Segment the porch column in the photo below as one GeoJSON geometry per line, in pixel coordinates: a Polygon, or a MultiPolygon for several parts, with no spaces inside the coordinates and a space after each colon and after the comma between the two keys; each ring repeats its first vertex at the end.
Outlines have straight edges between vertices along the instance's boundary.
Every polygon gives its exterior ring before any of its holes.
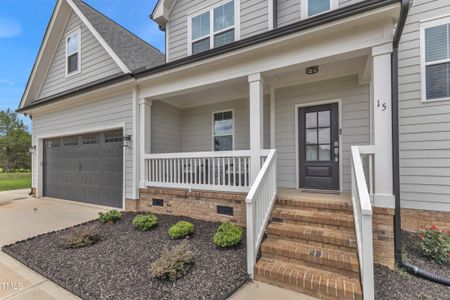
{"type": "Polygon", "coordinates": [[[248,76],[249,86],[249,94],[250,129],[250,133],[251,169],[250,167],[251,175],[251,183],[253,183],[257,176],[261,167],[261,156],[260,156],[263,143],[263,79],[260,73],[256,73],[248,76]]]}
{"type": "Polygon", "coordinates": [[[393,181],[392,158],[392,121],[391,116],[392,98],[391,75],[391,63],[392,43],[385,44],[372,48],[372,57],[373,61],[372,76],[373,110],[373,141],[375,148],[374,171],[374,206],[381,207],[394,207],[394,201],[392,179],[393,181]]]}
{"type": "Polygon", "coordinates": [[[146,100],[144,97],[139,100],[139,110],[140,116],[139,120],[140,122],[139,126],[140,128],[139,132],[140,136],[140,144],[139,142],[140,150],[140,186],[141,188],[145,187],[145,179],[146,171],[145,158],[145,154],[151,153],[151,101],[146,100]]]}

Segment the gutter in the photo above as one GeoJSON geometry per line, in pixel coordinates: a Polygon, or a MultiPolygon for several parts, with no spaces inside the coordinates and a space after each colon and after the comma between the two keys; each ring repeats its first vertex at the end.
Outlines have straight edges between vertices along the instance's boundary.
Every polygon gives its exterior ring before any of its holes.
{"type": "Polygon", "coordinates": [[[410,6],[413,0],[401,0],[401,11],[397,27],[394,35],[393,44],[393,52],[391,58],[392,109],[392,146],[393,168],[393,191],[395,198],[394,234],[394,242],[395,260],[397,265],[403,268],[410,273],[440,284],[450,286],[450,278],[444,277],[431,272],[429,272],[407,262],[402,260],[402,247],[401,214],[400,182],[399,133],[399,106],[398,102],[399,98],[398,67],[398,49],[403,30],[406,22],[410,6]]]}

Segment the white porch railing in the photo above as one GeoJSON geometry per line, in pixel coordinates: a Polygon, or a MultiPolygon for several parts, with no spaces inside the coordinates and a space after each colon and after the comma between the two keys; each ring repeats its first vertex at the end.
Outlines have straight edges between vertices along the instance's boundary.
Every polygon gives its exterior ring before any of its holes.
{"type": "Polygon", "coordinates": [[[276,157],[277,153],[275,149],[269,151],[269,153],[248,194],[246,198],[247,230],[247,271],[253,278],[253,271],[259,247],[262,240],[267,223],[270,217],[273,205],[274,204],[277,192],[276,171],[276,157]]]}
{"type": "Polygon", "coordinates": [[[363,294],[363,298],[366,300],[374,299],[374,281],[373,258],[372,206],[371,201],[371,196],[368,189],[372,190],[372,183],[371,181],[369,189],[365,178],[361,155],[368,155],[372,156],[374,153],[374,146],[351,146],[352,160],[352,199],[356,237],[357,238],[358,254],[363,294]]]}

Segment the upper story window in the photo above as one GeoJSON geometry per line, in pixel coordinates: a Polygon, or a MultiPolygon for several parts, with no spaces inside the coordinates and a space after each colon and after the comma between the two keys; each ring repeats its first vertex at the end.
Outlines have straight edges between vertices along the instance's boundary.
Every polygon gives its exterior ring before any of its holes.
{"type": "Polygon", "coordinates": [[[190,41],[189,50],[190,54],[195,54],[233,42],[237,39],[236,21],[235,12],[235,4],[233,0],[229,2],[213,7],[189,18],[191,32],[190,33],[190,41]]]}
{"type": "Polygon", "coordinates": [[[422,79],[422,100],[425,101],[446,100],[450,100],[450,17],[446,18],[427,22],[421,24],[421,57],[422,79]]]}
{"type": "Polygon", "coordinates": [[[321,14],[337,8],[338,4],[337,0],[301,0],[302,5],[301,10],[302,18],[306,18],[321,14]]]}
{"type": "Polygon", "coordinates": [[[66,38],[66,75],[68,76],[73,75],[79,73],[81,69],[80,60],[80,34],[81,36],[80,29],[69,34],[66,38]]]}
{"type": "Polygon", "coordinates": [[[228,151],[233,150],[234,138],[234,131],[233,110],[228,111],[214,112],[213,115],[213,145],[214,151],[228,151]]]}

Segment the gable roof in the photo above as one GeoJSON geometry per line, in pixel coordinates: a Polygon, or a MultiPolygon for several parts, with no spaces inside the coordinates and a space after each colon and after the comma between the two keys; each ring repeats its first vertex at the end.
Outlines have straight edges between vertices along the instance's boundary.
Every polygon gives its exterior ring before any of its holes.
{"type": "MultiPolygon", "coordinates": [[[[150,69],[165,63],[165,56],[158,50],[135,35],[85,3],[81,0],[57,0],[56,4],[47,28],[35,62],[19,105],[19,110],[43,99],[37,99],[44,80],[51,63],[58,43],[63,32],[64,25],[72,10],[78,16],[120,68],[124,74],[132,74],[150,69]]],[[[85,87],[95,83],[87,83],[85,87]]]]}
{"type": "Polygon", "coordinates": [[[105,41],[123,62],[132,73],[151,68],[164,63],[165,61],[165,56],[157,49],[118,24],[81,0],[72,0],[75,5],[79,8],[81,12],[88,20],[105,41]]]}

